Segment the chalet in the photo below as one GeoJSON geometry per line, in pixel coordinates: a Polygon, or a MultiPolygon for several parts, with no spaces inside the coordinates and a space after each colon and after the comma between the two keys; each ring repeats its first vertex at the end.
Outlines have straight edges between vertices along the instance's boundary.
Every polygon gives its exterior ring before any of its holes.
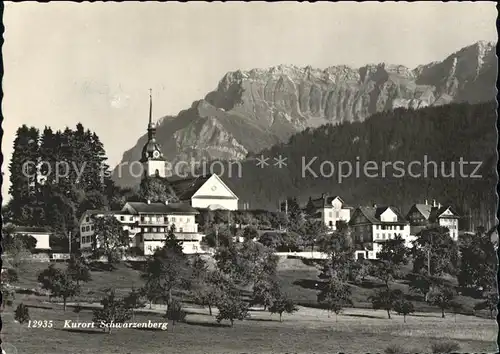
{"type": "Polygon", "coordinates": [[[306,212],[311,218],[322,221],[331,231],[337,230],[336,229],[337,222],[342,221],[347,223],[350,219],[352,208],[346,205],[344,201],[338,196],[331,197],[326,194],[322,194],[321,197],[314,199],[310,198],[306,206],[306,212]]]}
{"type": "Polygon", "coordinates": [[[386,241],[395,238],[398,234],[404,239],[406,244],[409,245],[410,225],[397,209],[391,206],[375,206],[371,207],[359,207],[355,209],[349,222],[352,237],[357,249],[356,254],[356,258],[360,258],[377,259],[377,253],[380,252],[382,243],[386,241]]]}
{"type": "Polygon", "coordinates": [[[458,226],[459,214],[450,206],[443,206],[433,201],[432,206],[426,200],[424,204],[414,204],[410,209],[407,215],[407,218],[410,223],[410,229],[411,235],[416,235],[423,229],[428,227],[439,226],[449,228],[450,237],[457,242],[459,233],[458,226]]]}
{"type": "Polygon", "coordinates": [[[174,226],[174,231],[175,237],[183,242],[183,249],[184,253],[197,253],[201,251],[200,244],[203,235],[198,232],[198,226],[195,220],[195,216],[200,212],[185,203],[171,203],[129,202],[124,205],[121,211],[111,211],[107,212],[99,211],[88,211],[84,213],[80,221],[80,233],[81,247],[82,251],[91,251],[96,237],[93,218],[111,215],[117,219],[122,225],[123,230],[128,233],[130,240],[129,246],[140,249],[144,256],[153,254],[156,248],[162,247],[170,228],[174,226]]]}

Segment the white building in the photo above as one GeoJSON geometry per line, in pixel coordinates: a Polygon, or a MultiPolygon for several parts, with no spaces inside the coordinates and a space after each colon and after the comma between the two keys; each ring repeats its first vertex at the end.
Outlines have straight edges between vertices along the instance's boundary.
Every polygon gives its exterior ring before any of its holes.
{"type": "Polygon", "coordinates": [[[23,235],[31,236],[36,239],[37,242],[34,250],[37,251],[51,250],[50,243],[50,237],[52,233],[43,228],[18,226],[12,233],[12,237],[23,235]]]}
{"type": "Polygon", "coordinates": [[[417,235],[423,228],[439,226],[448,228],[450,236],[454,241],[457,241],[459,232],[458,226],[459,214],[450,206],[442,206],[441,204],[434,201],[431,205],[425,201],[425,204],[414,204],[410,209],[407,215],[407,218],[411,226],[411,235],[417,235]]]}
{"type": "Polygon", "coordinates": [[[329,197],[328,195],[324,194],[319,198],[315,199],[310,198],[306,207],[306,212],[313,218],[321,221],[332,231],[336,230],[337,221],[343,221],[347,223],[350,219],[352,208],[348,207],[342,199],[338,196],[329,197]]]}
{"type": "Polygon", "coordinates": [[[180,201],[188,204],[195,208],[207,208],[213,210],[219,209],[228,210],[238,210],[238,198],[216,173],[212,175],[186,179],[182,179],[168,182],[175,192],[180,201]]]}
{"type": "Polygon", "coordinates": [[[357,247],[356,258],[377,259],[377,253],[381,251],[382,247],[382,243],[395,238],[398,234],[405,240],[405,244],[409,246],[411,241],[410,234],[410,225],[395,207],[389,206],[380,207],[374,206],[372,207],[360,207],[356,208],[349,222],[352,232],[353,239],[357,247]]]}
{"type": "Polygon", "coordinates": [[[153,254],[156,248],[161,248],[163,245],[170,228],[174,226],[174,233],[177,239],[182,241],[183,249],[184,253],[196,253],[201,252],[200,242],[203,236],[198,230],[198,226],[194,218],[199,212],[195,209],[184,203],[175,203],[169,204],[159,203],[127,202],[121,211],[110,212],[92,211],[85,212],[80,221],[80,233],[81,247],[82,251],[91,251],[93,246],[95,236],[93,217],[102,217],[106,215],[112,215],[122,224],[123,230],[128,232],[130,240],[129,247],[135,247],[141,250],[144,256],[153,254]]]}

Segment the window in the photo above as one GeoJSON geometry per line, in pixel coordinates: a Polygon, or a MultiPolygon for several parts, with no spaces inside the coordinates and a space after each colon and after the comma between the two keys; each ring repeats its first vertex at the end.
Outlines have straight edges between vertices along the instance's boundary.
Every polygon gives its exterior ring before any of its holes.
{"type": "Polygon", "coordinates": [[[164,217],[164,222],[167,223],[168,223],[169,220],[167,216],[164,217]]]}
{"type": "Polygon", "coordinates": [[[382,239],[385,239],[385,233],[382,233],[382,239]]]}
{"type": "Polygon", "coordinates": [[[83,232],[85,232],[85,228],[83,225],[81,228],[82,233],[83,232]]]}
{"type": "Polygon", "coordinates": [[[159,232],[163,232],[161,233],[165,232],[165,228],[161,227],[163,228],[159,228],[159,232]]]}
{"type": "Polygon", "coordinates": [[[329,213],[329,217],[331,218],[333,213],[332,212],[331,210],[329,213]]]}
{"type": "Polygon", "coordinates": [[[131,215],[129,218],[129,221],[133,221],[133,217],[131,215]]]}
{"type": "Polygon", "coordinates": [[[152,228],[152,232],[157,232],[157,228],[152,228]]]}
{"type": "Polygon", "coordinates": [[[400,230],[404,230],[404,226],[400,226],[400,230]]]}
{"type": "Polygon", "coordinates": [[[141,222],[144,222],[145,221],[145,217],[143,216],[141,216],[141,222]]]}
{"type": "Polygon", "coordinates": [[[92,224],[90,227],[91,232],[92,231],[94,230],[94,226],[92,224]]]}
{"type": "Polygon", "coordinates": [[[338,219],[339,219],[340,215],[340,213],[341,212],[337,211],[335,213],[335,218],[338,219]]]}
{"type": "Polygon", "coordinates": [[[124,216],[120,216],[120,221],[124,221],[124,216]]]}
{"type": "Polygon", "coordinates": [[[333,225],[333,221],[330,220],[329,222],[329,226],[332,227],[333,225]]]}
{"type": "Polygon", "coordinates": [[[88,215],[85,219],[86,222],[89,222],[89,217],[88,215]]]}
{"type": "Polygon", "coordinates": [[[183,228],[179,228],[179,232],[183,232],[183,228]]]}
{"type": "Polygon", "coordinates": [[[148,232],[149,230],[146,226],[144,229],[144,232],[148,232]]]}

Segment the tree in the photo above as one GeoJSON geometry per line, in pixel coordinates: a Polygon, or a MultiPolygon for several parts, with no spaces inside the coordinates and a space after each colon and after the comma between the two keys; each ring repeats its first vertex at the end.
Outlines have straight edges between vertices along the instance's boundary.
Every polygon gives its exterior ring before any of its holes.
{"type": "Polygon", "coordinates": [[[243,238],[247,241],[252,241],[258,238],[259,236],[258,232],[256,228],[252,226],[247,226],[244,230],[243,234],[243,238]]]}
{"type": "Polygon", "coordinates": [[[428,275],[435,276],[439,276],[445,273],[454,274],[458,265],[458,249],[457,245],[450,236],[447,228],[441,227],[435,227],[422,230],[417,236],[412,249],[413,261],[413,273],[419,273],[423,270],[426,270],[428,275]]]}
{"type": "Polygon", "coordinates": [[[155,176],[145,176],[141,181],[139,189],[139,197],[144,201],[159,202],[164,203],[165,201],[172,202],[176,202],[179,200],[176,196],[174,191],[169,188],[162,179],[155,176]]]}
{"type": "Polygon", "coordinates": [[[104,308],[93,310],[93,322],[96,323],[102,327],[105,332],[108,328],[108,333],[111,333],[112,329],[109,325],[113,323],[123,323],[131,318],[131,310],[125,306],[123,300],[116,299],[115,290],[107,290],[106,296],[101,300],[101,304],[104,308]]]}
{"type": "Polygon", "coordinates": [[[400,234],[395,237],[395,238],[387,240],[382,243],[382,247],[381,251],[377,254],[377,258],[388,262],[394,266],[400,267],[399,266],[408,264],[408,259],[409,249],[405,245],[405,241],[400,234]]]}
{"type": "Polygon", "coordinates": [[[226,294],[220,298],[217,305],[219,312],[216,317],[216,321],[219,323],[223,320],[229,320],[231,324],[231,327],[233,327],[235,319],[241,320],[245,319],[248,315],[248,304],[242,301],[241,297],[237,294],[232,293],[230,294],[226,294]]]}
{"type": "Polygon", "coordinates": [[[199,255],[195,255],[191,269],[190,290],[196,304],[203,306],[208,306],[210,316],[212,316],[212,306],[217,302],[219,295],[216,276],[208,270],[208,265],[199,255]]]}
{"type": "Polygon", "coordinates": [[[155,293],[160,292],[167,295],[167,304],[170,305],[172,298],[172,290],[177,287],[185,287],[186,284],[184,280],[188,278],[189,267],[185,255],[181,253],[176,249],[168,248],[166,246],[160,249],[157,249],[150,259],[148,261],[146,265],[146,270],[142,277],[146,279],[147,286],[155,293]]]}
{"type": "Polygon", "coordinates": [[[394,305],[396,301],[402,298],[402,292],[399,290],[391,290],[387,288],[377,291],[371,296],[368,298],[372,303],[373,309],[382,309],[387,311],[388,317],[391,320],[390,310],[394,309],[394,305]]]}
{"type": "Polygon", "coordinates": [[[460,264],[457,278],[459,285],[465,288],[471,288],[480,291],[487,291],[495,287],[497,270],[497,257],[494,245],[491,240],[491,235],[496,229],[496,227],[486,232],[483,228],[479,228],[475,236],[467,239],[462,239],[459,246],[460,254],[460,264]]]}
{"type": "Polygon", "coordinates": [[[170,228],[166,237],[164,245],[165,249],[173,251],[175,253],[179,254],[183,254],[183,250],[182,241],[176,238],[175,233],[175,225],[172,225],[170,228]]]}
{"type": "Polygon", "coordinates": [[[22,303],[18,305],[15,311],[15,320],[21,324],[21,325],[29,321],[30,319],[29,310],[27,306],[22,303]]]}
{"type": "Polygon", "coordinates": [[[67,271],[71,278],[75,281],[78,286],[80,282],[87,282],[91,280],[91,276],[90,269],[88,263],[84,257],[72,254],[69,261],[67,271]]]}
{"type": "Polygon", "coordinates": [[[66,271],[61,270],[56,268],[52,263],[48,268],[38,274],[38,281],[42,284],[42,288],[51,291],[51,297],[59,297],[63,299],[63,310],[66,311],[66,307],[67,299],[75,296],[79,294],[80,290],[80,286],[72,279],[70,274],[66,271]]]}
{"type": "Polygon", "coordinates": [[[330,317],[330,312],[334,312],[336,315],[336,322],[338,315],[346,305],[352,305],[351,294],[351,290],[348,284],[343,282],[342,280],[334,276],[329,277],[325,285],[321,290],[317,297],[318,302],[326,305],[328,312],[328,317],[330,317]]]}
{"type": "Polygon", "coordinates": [[[15,296],[15,292],[13,288],[8,284],[4,282],[2,278],[2,283],[0,287],[0,291],[2,295],[2,302],[1,307],[2,305],[2,311],[4,310],[6,306],[12,306],[14,302],[15,296]]]}
{"type": "Polygon", "coordinates": [[[342,281],[346,281],[354,276],[356,269],[354,265],[354,250],[350,241],[350,239],[346,232],[337,232],[329,234],[324,234],[319,240],[319,248],[322,252],[327,254],[328,256],[324,262],[320,276],[322,278],[336,278],[342,281]]]}
{"type": "Polygon", "coordinates": [[[449,287],[444,286],[431,290],[429,296],[429,303],[433,305],[438,306],[441,310],[442,318],[445,318],[445,310],[449,308],[452,301],[455,295],[453,290],[449,287]]]}
{"type": "Polygon", "coordinates": [[[403,315],[404,319],[405,324],[406,322],[406,317],[407,315],[415,312],[414,306],[413,303],[403,298],[396,300],[393,305],[394,309],[399,315],[403,315]]]}
{"type": "Polygon", "coordinates": [[[145,307],[145,302],[142,297],[140,292],[138,291],[134,288],[133,287],[131,291],[123,300],[125,307],[131,310],[132,319],[133,318],[135,318],[135,310],[141,308],[145,307]]]}
{"type": "Polygon", "coordinates": [[[280,318],[280,322],[282,322],[282,314],[286,312],[287,313],[291,314],[294,312],[298,311],[298,309],[295,305],[294,302],[285,295],[281,295],[274,299],[274,300],[272,304],[269,308],[269,312],[272,314],[279,314],[280,318]]]}
{"type": "Polygon", "coordinates": [[[45,222],[42,209],[37,201],[37,195],[39,191],[38,177],[39,173],[39,130],[33,127],[29,127],[22,125],[16,132],[11,160],[9,165],[10,177],[10,182],[9,193],[12,198],[10,204],[14,219],[14,221],[17,225],[30,226],[42,226],[45,222]]]}
{"type": "Polygon", "coordinates": [[[314,251],[314,246],[317,240],[323,237],[328,231],[326,227],[322,221],[308,219],[305,223],[303,229],[303,239],[306,245],[310,245],[312,254],[314,251]]]}
{"type": "Polygon", "coordinates": [[[185,319],[186,315],[186,311],[183,311],[181,303],[178,300],[174,299],[172,301],[168,307],[166,312],[166,316],[165,316],[167,319],[172,321],[172,325],[175,326],[176,322],[181,322],[185,319]]]}
{"type": "Polygon", "coordinates": [[[140,295],[144,297],[148,300],[150,310],[152,307],[152,303],[164,298],[163,288],[160,286],[160,282],[159,278],[152,277],[148,277],[145,275],[142,277],[147,279],[143,287],[139,291],[140,295]]]}
{"type": "Polygon", "coordinates": [[[83,308],[79,305],[76,305],[73,309],[73,311],[76,315],[77,313],[77,322],[79,319],[79,315],[82,309],[83,308]]]}
{"type": "Polygon", "coordinates": [[[106,256],[109,264],[119,262],[123,253],[129,246],[129,236],[123,229],[119,221],[112,215],[101,216],[93,217],[95,234],[96,236],[94,240],[93,250],[95,256],[99,257],[102,255],[106,256]]]}
{"type": "Polygon", "coordinates": [[[260,304],[264,306],[264,310],[271,307],[274,302],[282,297],[281,290],[278,282],[275,278],[271,277],[267,277],[261,279],[254,284],[251,305],[260,304]]]}
{"type": "Polygon", "coordinates": [[[35,247],[36,243],[36,239],[31,236],[23,235],[14,235],[15,227],[12,225],[6,225],[2,227],[2,247],[5,254],[8,258],[13,269],[20,272],[25,264],[27,259],[31,256],[31,250],[35,247]]]}
{"type": "Polygon", "coordinates": [[[493,313],[494,315],[494,311],[498,309],[498,302],[499,300],[497,292],[493,291],[491,291],[486,295],[486,299],[478,303],[474,306],[474,310],[479,310],[488,309],[490,313],[490,318],[492,319],[494,318],[493,313]]]}

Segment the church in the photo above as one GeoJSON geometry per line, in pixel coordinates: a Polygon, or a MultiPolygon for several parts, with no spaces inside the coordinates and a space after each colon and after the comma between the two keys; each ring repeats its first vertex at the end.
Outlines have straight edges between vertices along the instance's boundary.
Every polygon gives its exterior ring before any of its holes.
{"type": "MultiPolygon", "coordinates": [[[[140,161],[143,167],[144,175],[145,180],[154,179],[161,181],[168,194],[176,201],[189,204],[193,208],[207,209],[214,210],[218,209],[229,210],[238,210],[238,198],[217,174],[199,176],[195,176],[187,178],[167,178],[166,164],[166,160],[162,152],[161,146],[156,139],[156,126],[152,119],[152,99],[150,91],[149,121],[147,129],[147,141],[142,150],[140,161]]],[[[165,200],[158,200],[158,202],[165,202],[165,200]]]]}

